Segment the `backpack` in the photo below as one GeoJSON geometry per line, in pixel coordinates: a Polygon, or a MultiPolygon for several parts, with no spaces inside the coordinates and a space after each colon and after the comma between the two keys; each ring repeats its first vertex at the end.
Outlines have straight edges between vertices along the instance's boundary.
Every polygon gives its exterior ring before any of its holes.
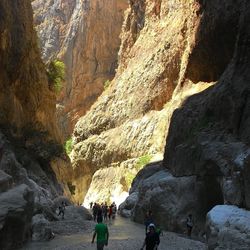
{"type": "Polygon", "coordinates": [[[162,232],[161,228],[156,228],[156,232],[159,236],[163,236],[163,230],[162,232]]]}

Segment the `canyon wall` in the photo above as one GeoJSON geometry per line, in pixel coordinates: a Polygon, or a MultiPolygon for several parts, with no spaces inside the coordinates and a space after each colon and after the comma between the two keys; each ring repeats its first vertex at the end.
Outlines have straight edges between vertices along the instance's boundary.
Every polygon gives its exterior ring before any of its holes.
{"type": "MultiPolygon", "coordinates": [[[[196,176],[196,183],[199,183],[201,187],[200,194],[200,206],[198,211],[204,215],[217,204],[224,204],[235,205],[242,208],[250,209],[249,196],[249,182],[250,178],[249,167],[249,128],[248,130],[249,119],[249,62],[250,57],[249,50],[249,3],[246,1],[233,1],[229,11],[233,15],[232,8],[235,12],[235,18],[231,16],[226,26],[227,11],[223,10],[224,15],[220,18],[227,29],[237,28],[233,33],[228,33],[228,39],[234,40],[237,35],[237,40],[233,47],[233,55],[217,84],[204,91],[197,95],[188,98],[183,106],[175,111],[173,115],[168,135],[165,152],[164,163],[176,177],[183,176],[196,176]]],[[[214,26],[220,31],[223,26],[214,26]]],[[[220,1],[217,6],[225,7],[220,1]]],[[[231,4],[227,0],[226,5],[231,4]]],[[[217,39],[222,39],[220,35],[217,39]]],[[[213,39],[213,43],[217,40],[213,39]]]]}
{"type": "MultiPolygon", "coordinates": [[[[169,123],[173,110],[182,104],[186,97],[199,92],[214,84],[222,71],[204,77],[191,79],[187,78],[188,69],[195,75],[192,69],[195,62],[194,50],[198,43],[198,34],[204,32],[200,30],[203,14],[203,10],[199,1],[129,1],[130,5],[127,10],[121,36],[122,40],[120,49],[117,74],[111,84],[98,99],[89,112],[77,122],[74,131],[74,149],[71,155],[74,171],[74,182],[76,186],[76,196],[81,202],[85,196],[86,205],[93,199],[98,200],[111,199],[119,201],[128,192],[132,179],[141,167],[140,163],[142,159],[158,160],[163,158],[164,146],[169,123]],[[110,177],[111,185],[106,184],[100,185],[100,176],[110,177]],[[112,168],[120,169],[121,176],[111,177],[112,168]]],[[[226,34],[221,42],[225,43],[225,51],[229,46],[231,49],[233,41],[227,41],[226,34]]],[[[220,61],[221,55],[214,54],[214,60],[220,61]]],[[[222,60],[229,62],[231,54],[229,49],[229,55],[222,60]]],[[[217,13],[215,19],[219,19],[220,13],[217,13]]],[[[209,68],[208,64],[203,66],[209,68]]]]}
{"type": "Polygon", "coordinates": [[[104,83],[108,84],[114,76],[117,65],[117,56],[120,44],[119,36],[124,15],[124,11],[127,6],[127,0],[69,0],[48,0],[50,1],[34,0],[33,5],[35,24],[38,34],[43,58],[46,63],[57,58],[64,60],[66,67],[66,77],[63,89],[58,98],[57,113],[59,124],[61,128],[63,136],[68,139],[72,132],[75,124],[80,117],[86,113],[102,92],[104,88],[104,83]]]}
{"type": "Polygon", "coordinates": [[[153,211],[155,223],[169,230],[185,233],[187,214],[193,214],[194,222],[193,233],[197,234],[202,237],[206,234],[210,249],[242,249],[249,249],[249,240],[244,236],[248,234],[248,219],[241,219],[249,216],[249,183],[250,178],[249,169],[249,97],[249,1],[199,1],[199,24],[195,34],[195,39],[185,65],[185,72],[179,80],[172,99],[176,98],[188,85],[191,81],[198,85],[203,81],[216,82],[208,88],[187,98],[179,107],[177,106],[172,116],[167,136],[164,157],[163,161],[149,165],[139,172],[130,190],[130,195],[121,206],[121,213],[125,216],[132,216],[135,221],[143,222],[145,213],[149,208],[153,211]]]}
{"type": "MultiPolygon", "coordinates": [[[[56,157],[61,157],[63,153],[60,134],[56,124],[56,100],[54,92],[50,89],[44,65],[41,59],[37,43],[37,37],[33,27],[31,0],[20,1],[16,0],[10,1],[0,1],[0,86],[1,90],[0,97],[0,216],[0,249],[18,249],[25,241],[31,237],[31,222],[33,214],[44,214],[45,218],[55,219],[55,215],[51,208],[52,200],[59,195],[63,195],[63,187],[70,194],[67,185],[63,186],[59,183],[55,173],[52,169],[52,159],[57,163],[56,157]]],[[[61,167],[70,173],[69,162],[67,162],[61,167]]]]}

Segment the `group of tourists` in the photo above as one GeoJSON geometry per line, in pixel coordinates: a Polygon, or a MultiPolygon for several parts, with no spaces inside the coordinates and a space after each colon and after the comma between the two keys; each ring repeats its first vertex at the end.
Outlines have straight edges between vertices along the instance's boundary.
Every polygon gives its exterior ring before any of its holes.
{"type": "Polygon", "coordinates": [[[117,207],[114,201],[109,207],[106,202],[102,204],[90,202],[90,207],[92,210],[93,217],[94,221],[97,221],[94,232],[92,240],[93,244],[96,236],[97,236],[97,250],[103,250],[105,245],[106,247],[108,244],[109,237],[109,233],[107,225],[103,223],[103,220],[107,221],[108,220],[115,219],[116,214],[117,210],[117,207]]]}
{"type": "Polygon", "coordinates": [[[94,203],[94,205],[91,201],[90,206],[90,207],[92,210],[93,217],[94,221],[97,221],[101,216],[102,220],[108,221],[107,220],[115,219],[117,211],[117,207],[114,201],[109,207],[107,204],[107,202],[99,204],[100,203],[94,203]]]}
{"type": "MultiPolygon", "coordinates": [[[[113,208],[109,211],[116,211],[116,207],[115,203],[113,203],[108,207],[106,203],[104,204],[99,205],[98,203],[94,203],[94,205],[90,204],[91,207],[94,215],[94,213],[98,224],[95,226],[94,235],[93,233],[92,243],[94,243],[95,238],[97,235],[97,250],[103,250],[105,245],[106,247],[108,244],[109,237],[109,233],[107,225],[103,223],[103,218],[107,220],[107,216],[105,216],[105,213],[110,210],[107,208],[113,208]]],[[[157,250],[160,243],[160,238],[163,234],[160,228],[155,225],[153,217],[153,214],[151,210],[150,210],[146,213],[144,221],[145,227],[145,235],[146,233],[145,239],[141,248],[141,250],[143,250],[145,246],[147,250],[157,250]]],[[[189,214],[186,220],[187,234],[190,238],[192,232],[193,226],[193,219],[191,214],[189,214]]],[[[113,214],[113,212],[110,213],[113,214]]]]}

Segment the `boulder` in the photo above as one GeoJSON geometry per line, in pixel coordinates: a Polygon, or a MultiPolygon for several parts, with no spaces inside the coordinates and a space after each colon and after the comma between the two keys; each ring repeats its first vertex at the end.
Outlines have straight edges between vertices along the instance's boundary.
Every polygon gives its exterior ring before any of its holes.
{"type": "Polygon", "coordinates": [[[0,195],[0,249],[16,249],[22,245],[30,236],[31,222],[33,212],[34,204],[34,197],[33,192],[29,189],[27,185],[23,184],[1,194],[0,195]]]}
{"type": "Polygon", "coordinates": [[[148,178],[149,177],[155,174],[155,173],[165,169],[166,168],[162,167],[162,163],[161,161],[158,161],[154,162],[147,164],[144,168],[140,170],[136,176],[133,181],[132,186],[129,192],[131,194],[137,190],[142,182],[141,181],[148,178]]]}
{"type": "Polygon", "coordinates": [[[56,210],[51,207],[48,202],[46,205],[46,203],[42,203],[36,202],[34,208],[34,214],[40,214],[42,213],[44,215],[45,219],[49,220],[50,221],[57,221],[58,219],[57,215],[56,214],[56,210]]]}
{"type": "Polygon", "coordinates": [[[44,215],[42,214],[38,214],[32,217],[32,240],[35,241],[47,241],[53,238],[53,234],[49,224],[49,221],[45,219],[44,215]]]}
{"type": "Polygon", "coordinates": [[[207,215],[206,228],[206,232],[208,241],[208,245],[209,249],[217,249],[215,250],[224,249],[230,249],[245,250],[250,249],[250,211],[239,208],[235,206],[223,205],[218,205],[213,208],[207,215]]]}
{"type": "MultiPolygon", "coordinates": [[[[133,213],[133,219],[138,222],[144,222],[144,216],[148,210],[152,210],[155,223],[168,230],[182,233],[186,230],[185,223],[187,215],[191,213],[197,219],[201,213],[201,206],[199,205],[198,194],[199,188],[196,182],[196,177],[193,176],[189,177],[181,177],[177,178],[172,176],[167,170],[162,170],[142,181],[139,191],[138,201],[135,206],[133,213]]],[[[197,223],[195,227],[200,227],[197,223]]]]}
{"type": "Polygon", "coordinates": [[[90,220],[92,219],[92,215],[90,213],[85,207],[81,206],[66,206],[64,219],[67,220],[90,220]]]}
{"type": "Polygon", "coordinates": [[[125,217],[131,217],[135,222],[144,223],[144,218],[147,211],[152,209],[154,222],[162,228],[170,231],[174,231],[182,233],[186,233],[186,219],[188,214],[192,214],[194,219],[194,226],[193,233],[201,235],[204,233],[205,216],[209,210],[207,210],[207,204],[209,203],[206,194],[205,181],[195,176],[174,177],[167,169],[160,167],[161,163],[156,163],[146,167],[140,171],[134,181],[131,189],[132,191],[129,196],[119,208],[120,214],[125,217]]]}
{"type": "Polygon", "coordinates": [[[132,194],[127,197],[125,201],[119,206],[119,212],[121,216],[126,217],[126,218],[131,217],[132,213],[132,211],[134,208],[138,200],[138,194],[139,196],[138,192],[133,192],[132,194]]]}

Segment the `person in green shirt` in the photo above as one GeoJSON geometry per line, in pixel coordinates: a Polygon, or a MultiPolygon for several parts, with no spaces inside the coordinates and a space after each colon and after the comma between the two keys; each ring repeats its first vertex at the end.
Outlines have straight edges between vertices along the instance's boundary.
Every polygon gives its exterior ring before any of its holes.
{"type": "Polygon", "coordinates": [[[97,234],[97,250],[103,250],[105,245],[107,246],[108,245],[109,233],[108,228],[106,224],[102,223],[102,217],[98,217],[97,220],[98,224],[96,224],[95,229],[92,240],[92,242],[93,244],[96,236],[97,234]]]}

